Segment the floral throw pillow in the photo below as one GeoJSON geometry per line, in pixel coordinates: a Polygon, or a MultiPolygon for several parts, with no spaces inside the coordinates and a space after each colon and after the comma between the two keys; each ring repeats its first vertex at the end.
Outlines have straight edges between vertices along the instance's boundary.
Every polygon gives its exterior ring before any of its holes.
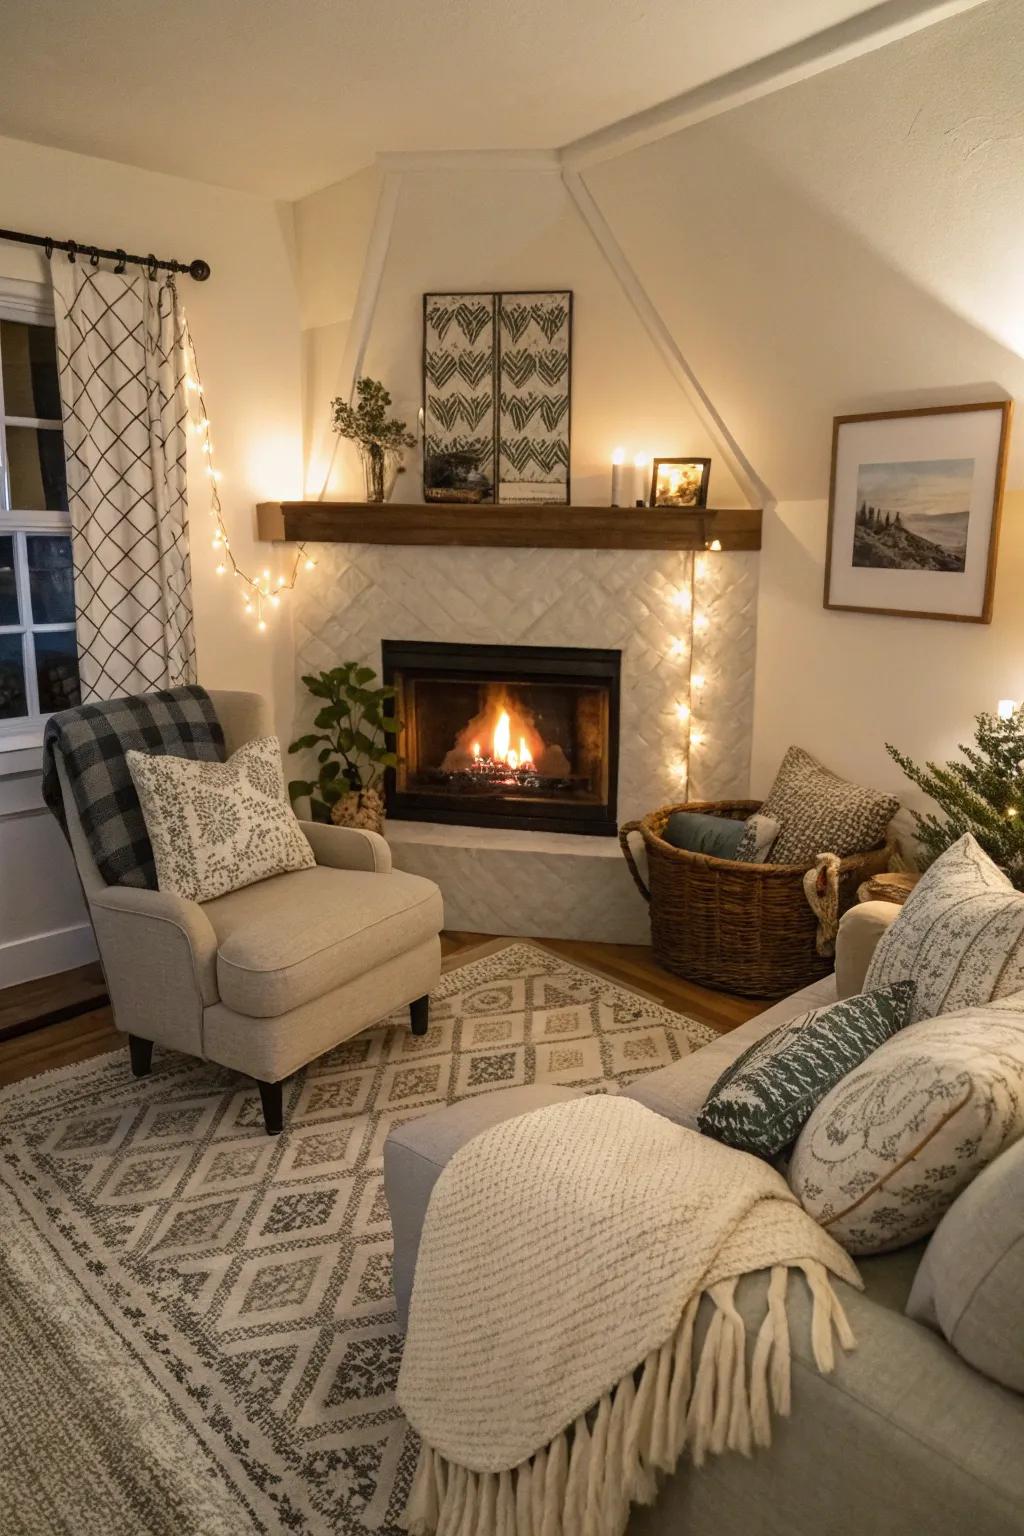
{"type": "Polygon", "coordinates": [[[909,1021],[914,992],[913,982],[906,982],[849,998],[829,1006],[802,1013],[756,1041],[731,1064],[713,1086],[697,1117],[700,1132],[737,1148],[771,1160],[794,1140],[819,1102],[840,1081],[909,1021]]]}
{"type": "Polygon", "coordinates": [[[158,889],[201,903],[276,874],[314,866],[315,857],[286,798],[280,749],[277,737],[263,737],[248,742],[223,763],[191,760],[130,750],[125,757],[140,803],[155,859],[158,889]]]}
{"type": "Polygon", "coordinates": [[[900,1248],[931,1232],[961,1192],[985,1166],[1024,1134],[1024,993],[994,1003],[911,1025],[887,1042],[841,1082],[818,1105],[796,1142],[788,1172],[789,1183],[804,1209],[852,1254],[866,1255],[900,1248]]]}

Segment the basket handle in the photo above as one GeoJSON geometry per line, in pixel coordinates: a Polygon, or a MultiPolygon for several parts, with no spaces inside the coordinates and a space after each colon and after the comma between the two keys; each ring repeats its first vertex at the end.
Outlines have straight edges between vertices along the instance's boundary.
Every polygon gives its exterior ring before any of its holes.
{"type": "Polygon", "coordinates": [[[619,841],[626,862],[634,881],[645,901],[650,902],[650,891],[641,876],[628,841],[630,834],[641,830],[643,823],[639,820],[635,820],[626,823],[619,828],[619,841]]]}

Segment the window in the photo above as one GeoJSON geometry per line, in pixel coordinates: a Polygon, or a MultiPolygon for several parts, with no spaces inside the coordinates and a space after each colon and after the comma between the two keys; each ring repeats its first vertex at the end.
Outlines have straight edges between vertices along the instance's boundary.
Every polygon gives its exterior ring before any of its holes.
{"type": "Polygon", "coordinates": [[[0,289],[0,748],[37,735],[46,716],[80,702],[73,590],[73,573],[54,329],[37,301],[6,302],[0,289]]]}

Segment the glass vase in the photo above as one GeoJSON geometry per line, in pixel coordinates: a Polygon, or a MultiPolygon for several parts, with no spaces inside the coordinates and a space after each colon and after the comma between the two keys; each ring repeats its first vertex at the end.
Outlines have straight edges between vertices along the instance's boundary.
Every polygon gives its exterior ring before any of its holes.
{"type": "Polygon", "coordinates": [[[386,448],[374,443],[358,445],[364,476],[365,498],[368,503],[382,503],[390,499],[400,466],[401,456],[397,450],[386,448]]]}

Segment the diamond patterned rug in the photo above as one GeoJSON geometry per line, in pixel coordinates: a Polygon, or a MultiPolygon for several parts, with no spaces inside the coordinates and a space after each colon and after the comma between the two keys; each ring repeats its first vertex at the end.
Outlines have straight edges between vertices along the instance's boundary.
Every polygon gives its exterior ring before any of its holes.
{"type": "Polygon", "coordinates": [[[231,1536],[252,1532],[395,1536],[417,1449],[393,1398],[402,1343],[391,1295],[391,1235],[382,1179],[382,1145],[394,1125],[461,1099],[515,1084],[555,1082],[607,1093],[715,1038],[713,1030],[531,943],[499,941],[479,947],[447,969],[433,998],[429,1033],[416,1039],[400,1015],[338,1048],[287,1084],[285,1134],[265,1137],[256,1089],[225,1070],[158,1050],[154,1075],[136,1082],[121,1051],[18,1084],[0,1093],[0,1357],[6,1365],[0,1403],[0,1530],[22,1533],[231,1536]]]}

